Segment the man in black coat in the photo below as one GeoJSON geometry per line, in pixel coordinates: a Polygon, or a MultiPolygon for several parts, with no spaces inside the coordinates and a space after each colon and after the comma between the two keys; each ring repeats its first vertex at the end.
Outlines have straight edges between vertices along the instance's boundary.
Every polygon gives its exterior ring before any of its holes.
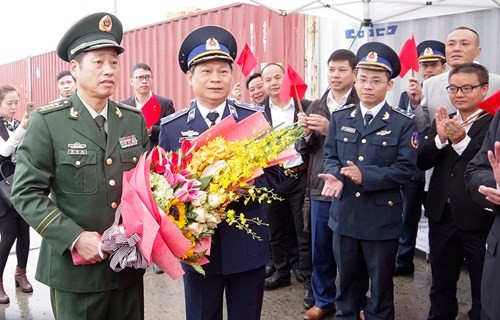
{"type": "Polygon", "coordinates": [[[158,144],[158,140],[160,128],[160,119],[175,112],[172,100],[162,96],[157,95],[152,93],[153,78],[152,71],[149,65],[142,63],[135,64],[132,69],[132,76],[130,79],[130,83],[135,92],[132,96],[120,102],[140,109],[153,97],[153,96],[159,104],[161,109],[160,117],[156,123],[152,127],[148,128],[148,133],[150,136],[150,144],[151,148],[158,144]]]}
{"type": "MultiPolygon", "coordinates": [[[[302,218],[302,209],[304,201],[307,173],[307,167],[302,157],[299,153],[296,158],[286,161],[280,169],[285,177],[281,187],[274,191],[284,200],[265,205],[269,227],[270,244],[275,272],[265,283],[265,290],[271,290],[290,285],[290,272],[292,267],[290,259],[290,251],[296,239],[298,250],[298,274],[304,278],[305,286],[304,307],[308,309],[314,305],[314,299],[311,287],[312,261],[312,254],[310,233],[304,231],[304,222],[302,218]]],[[[264,100],[265,113],[272,126],[276,127],[283,123],[287,125],[297,122],[297,115],[300,110],[299,101],[292,99],[288,101],[282,101],[280,97],[280,91],[285,72],[282,66],[278,64],[272,63],[263,68],[261,74],[268,97],[264,100]]],[[[304,110],[311,103],[307,99],[300,102],[304,110]]]]}
{"type": "Polygon", "coordinates": [[[448,90],[452,103],[459,112],[449,115],[444,105],[439,108],[428,134],[420,146],[417,163],[423,171],[434,167],[427,197],[425,214],[429,220],[429,237],[432,279],[430,294],[431,305],[428,319],[455,319],[458,312],[456,293],[457,284],[464,259],[467,263],[471,285],[472,305],[469,315],[470,319],[480,319],[481,310],[480,289],[485,249],[486,237],[493,221],[494,216],[483,207],[475,203],[467,193],[464,180],[464,174],[467,164],[478,153],[493,117],[477,107],[488,93],[488,72],[482,65],[471,63],[455,67],[450,73],[448,90]]]}

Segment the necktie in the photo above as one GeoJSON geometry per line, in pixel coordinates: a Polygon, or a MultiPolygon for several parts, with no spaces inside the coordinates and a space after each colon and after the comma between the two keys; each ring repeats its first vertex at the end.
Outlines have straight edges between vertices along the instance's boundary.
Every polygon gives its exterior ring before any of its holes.
{"type": "Polygon", "coordinates": [[[370,111],[367,111],[364,117],[365,127],[367,127],[373,118],[373,116],[370,111]]]}
{"type": "Polygon", "coordinates": [[[99,115],[94,119],[97,124],[98,127],[100,132],[103,137],[106,142],[107,140],[107,134],[105,130],[104,125],[106,120],[103,115],[99,115]]]}
{"type": "Polygon", "coordinates": [[[207,117],[211,122],[210,128],[211,127],[215,126],[216,120],[219,116],[219,114],[215,111],[211,112],[210,111],[207,115],[207,117]]]}

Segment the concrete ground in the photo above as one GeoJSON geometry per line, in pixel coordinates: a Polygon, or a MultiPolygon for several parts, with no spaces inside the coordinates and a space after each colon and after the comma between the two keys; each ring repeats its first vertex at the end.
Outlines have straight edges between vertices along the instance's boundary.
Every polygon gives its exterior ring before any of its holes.
{"type": "MultiPolygon", "coordinates": [[[[30,294],[22,293],[19,289],[15,290],[13,276],[16,263],[15,254],[10,255],[4,274],[4,284],[11,301],[8,305],[0,305],[0,319],[18,320],[23,319],[49,320],[53,318],[48,287],[34,280],[34,273],[39,251],[40,238],[32,231],[31,251],[29,259],[28,276],[34,287],[34,292],[30,294]]],[[[429,304],[428,294],[431,283],[431,277],[430,264],[426,263],[425,255],[419,251],[415,259],[416,271],[413,276],[395,278],[395,295],[396,319],[407,320],[422,320],[427,319],[429,304]]],[[[153,273],[152,268],[148,268],[145,278],[145,316],[146,320],[184,319],[184,303],[182,279],[172,280],[165,275],[157,275],[153,273]]],[[[302,319],[304,311],[302,305],[303,285],[294,281],[292,276],[292,286],[265,293],[262,315],[262,320],[277,320],[302,319]]],[[[463,270],[458,287],[459,311],[458,320],[468,319],[467,312],[470,307],[470,287],[466,271],[463,270]]],[[[330,320],[335,318],[332,316],[325,319],[330,320]]]]}

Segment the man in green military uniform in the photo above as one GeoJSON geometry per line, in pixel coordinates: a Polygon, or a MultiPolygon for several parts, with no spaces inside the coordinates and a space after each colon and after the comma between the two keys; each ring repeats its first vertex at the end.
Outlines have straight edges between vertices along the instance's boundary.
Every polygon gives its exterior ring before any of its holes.
{"type": "Polygon", "coordinates": [[[51,300],[55,319],[144,319],[143,277],[144,271],[128,268],[120,272],[113,272],[105,256],[99,253],[100,235],[113,224],[115,213],[121,198],[123,172],[134,168],[138,159],[147,148],[149,142],[144,119],[140,111],[119,104],[109,99],[115,90],[119,75],[118,55],[125,51],[120,45],[123,31],[121,23],[115,16],[105,13],[97,13],[81,19],[64,35],[57,48],[59,58],[69,62],[72,75],[77,79],[77,91],[70,98],[42,107],[31,115],[27,133],[19,150],[12,200],[16,208],[27,222],[43,237],[36,276],[37,280],[51,287],[51,300]],[[89,263],[75,266],[70,251],[74,250],[89,263]]]}

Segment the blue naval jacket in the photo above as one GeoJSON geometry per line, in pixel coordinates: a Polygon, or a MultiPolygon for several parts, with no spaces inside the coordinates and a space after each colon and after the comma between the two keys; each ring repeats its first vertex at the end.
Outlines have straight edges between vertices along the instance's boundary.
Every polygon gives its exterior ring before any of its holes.
{"type": "MultiPolygon", "coordinates": [[[[244,231],[222,222],[217,228],[212,238],[211,255],[207,258],[211,261],[203,267],[207,275],[224,275],[248,271],[263,266],[268,258],[268,233],[265,226],[249,226],[262,238],[262,242],[253,238],[244,231]]],[[[159,144],[165,151],[175,151],[179,149],[184,139],[192,139],[207,130],[208,126],[200,113],[195,101],[192,101],[190,108],[179,111],[162,119],[159,138],[159,144]]],[[[249,116],[255,112],[263,112],[263,108],[258,106],[238,104],[231,100],[227,100],[226,106],[222,118],[233,116],[237,122],[249,116]]],[[[264,221],[266,217],[261,205],[257,203],[250,203],[246,206],[241,203],[233,203],[228,207],[238,213],[243,212],[247,218],[259,218],[264,221]]],[[[184,270],[195,272],[190,266],[183,265],[184,270]]]]}
{"type": "Polygon", "coordinates": [[[402,226],[402,204],[401,187],[410,181],[411,177],[415,174],[418,143],[418,134],[412,114],[398,108],[392,108],[386,103],[369,125],[365,128],[359,103],[355,105],[350,105],[333,112],[330,123],[324,149],[324,159],[325,172],[334,175],[344,183],[343,190],[338,199],[333,199],[330,211],[329,226],[334,232],[360,240],[386,240],[399,238],[402,226]],[[340,174],[340,169],[347,165],[348,160],[354,162],[360,169],[362,175],[363,185],[358,185],[340,174]]]}

